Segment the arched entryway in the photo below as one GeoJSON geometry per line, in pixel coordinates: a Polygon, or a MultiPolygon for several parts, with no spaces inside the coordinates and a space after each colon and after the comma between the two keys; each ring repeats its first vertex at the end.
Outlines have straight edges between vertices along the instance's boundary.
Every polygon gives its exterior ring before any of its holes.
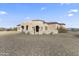
{"type": "Polygon", "coordinates": [[[37,24],[36,28],[36,32],[39,32],[39,26],[37,24]]]}
{"type": "Polygon", "coordinates": [[[21,26],[22,33],[24,33],[24,26],[21,26]]]}
{"type": "Polygon", "coordinates": [[[22,29],[24,29],[24,26],[21,26],[22,29]]]}

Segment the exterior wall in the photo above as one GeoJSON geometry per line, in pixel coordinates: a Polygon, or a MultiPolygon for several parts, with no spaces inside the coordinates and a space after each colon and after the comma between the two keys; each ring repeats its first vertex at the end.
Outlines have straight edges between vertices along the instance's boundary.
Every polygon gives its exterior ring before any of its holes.
{"type": "Polygon", "coordinates": [[[55,34],[57,34],[58,33],[57,26],[58,28],[58,24],[49,24],[48,26],[50,33],[55,34]]]}
{"type": "Polygon", "coordinates": [[[50,34],[51,31],[50,30],[48,24],[44,24],[43,29],[43,34],[50,34]],[[47,30],[46,28],[47,26],[47,30]]]}
{"type": "Polygon", "coordinates": [[[31,34],[43,34],[44,30],[44,28],[43,30],[44,26],[43,22],[39,21],[29,21],[31,22],[27,22],[22,24],[20,24],[24,26],[24,30],[26,34],[27,33],[29,32],[31,34]],[[39,32],[36,32],[36,31],[35,27],[38,26],[39,26],[39,32]],[[28,25],[28,30],[26,30],[26,25],[28,25]],[[35,32],[34,30],[35,28],[35,32]]]}
{"type": "Polygon", "coordinates": [[[30,29],[28,30],[32,30],[28,32],[32,33],[30,34],[43,34],[43,22],[39,21],[32,21],[30,27],[30,29]],[[39,32],[36,32],[36,26],[39,26],[39,32]],[[34,33],[34,29],[35,29],[35,33],[34,33]],[[34,28],[33,29],[33,27],[34,27],[34,28]]]}
{"type": "Polygon", "coordinates": [[[56,30],[57,30],[57,24],[50,24],[48,25],[49,29],[56,30]]]}

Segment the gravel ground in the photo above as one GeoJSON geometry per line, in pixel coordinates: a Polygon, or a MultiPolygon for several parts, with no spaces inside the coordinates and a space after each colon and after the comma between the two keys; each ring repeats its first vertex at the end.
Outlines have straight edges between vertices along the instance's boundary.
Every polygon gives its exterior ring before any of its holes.
{"type": "Polygon", "coordinates": [[[0,32],[0,56],[78,56],[79,54],[79,32],[76,32],[62,33],[54,35],[28,35],[20,33],[16,33],[16,32],[13,33],[5,32],[9,34],[5,35],[2,35],[0,32]]]}

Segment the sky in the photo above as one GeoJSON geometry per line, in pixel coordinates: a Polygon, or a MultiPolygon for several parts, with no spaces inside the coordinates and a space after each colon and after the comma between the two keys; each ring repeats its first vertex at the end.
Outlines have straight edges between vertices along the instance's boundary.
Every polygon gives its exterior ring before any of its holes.
{"type": "Polygon", "coordinates": [[[0,27],[6,27],[4,28],[14,27],[19,24],[26,21],[30,21],[34,19],[38,19],[50,22],[54,22],[65,23],[67,28],[79,28],[79,3],[0,3],[0,27]]]}

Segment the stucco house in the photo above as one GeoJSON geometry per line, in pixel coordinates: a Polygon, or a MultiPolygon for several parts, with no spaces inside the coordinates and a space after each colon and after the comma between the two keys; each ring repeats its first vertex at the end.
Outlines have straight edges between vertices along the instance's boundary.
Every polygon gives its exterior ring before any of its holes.
{"type": "Polygon", "coordinates": [[[65,28],[65,24],[56,22],[46,22],[42,20],[31,20],[33,21],[29,21],[21,23],[22,24],[17,25],[17,31],[26,33],[26,34],[30,33],[28,34],[57,34],[58,32],[58,28],[63,27],[61,28],[65,28]]]}

